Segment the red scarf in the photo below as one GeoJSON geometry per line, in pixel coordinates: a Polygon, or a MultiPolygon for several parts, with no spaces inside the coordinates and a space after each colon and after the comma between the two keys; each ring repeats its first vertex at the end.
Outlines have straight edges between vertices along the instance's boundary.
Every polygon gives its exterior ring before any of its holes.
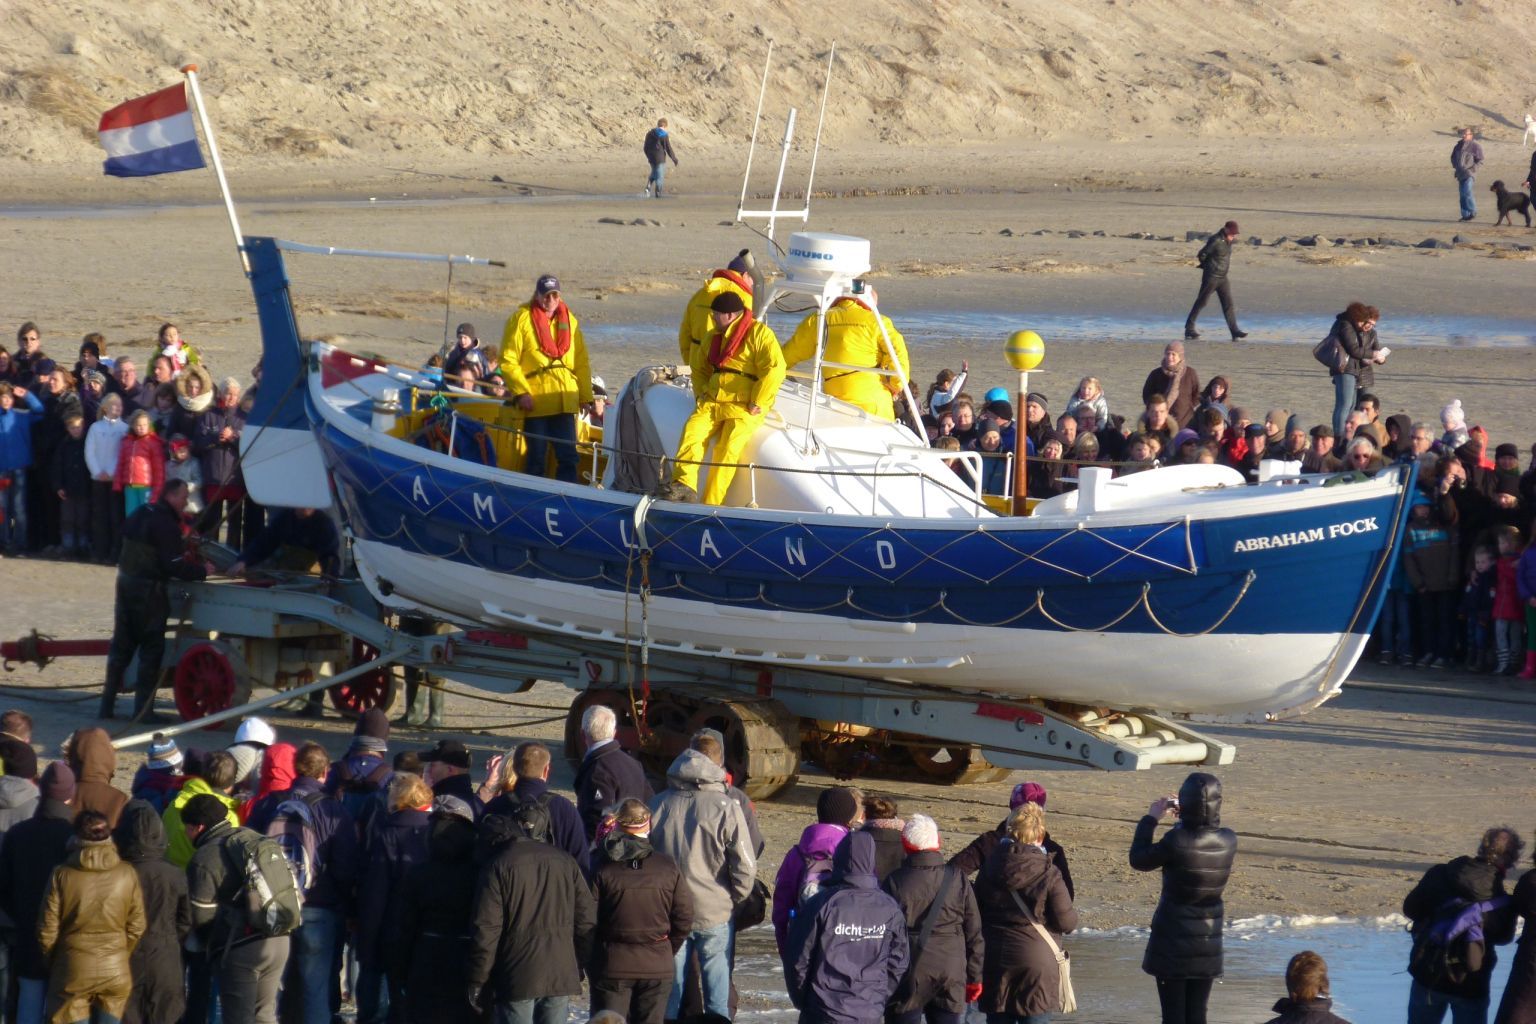
{"type": "Polygon", "coordinates": [[[535,302],[530,304],[530,314],[535,336],[541,352],[549,359],[556,360],[563,358],[570,349],[572,339],[569,309],[562,299],[557,305],[553,319],[535,302]]]}
{"type": "Polygon", "coordinates": [[[744,311],[731,326],[728,340],[725,331],[718,331],[713,334],[710,347],[709,361],[717,370],[739,353],[745,341],[748,332],[755,321],[750,311],[744,311]]]}
{"type": "Polygon", "coordinates": [[[750,278],[728,269],[720,269],[713,272],[712,279],[720,279],[728,281],[742,289],[749,295],[753,294],[753,285],[750,278]]]}

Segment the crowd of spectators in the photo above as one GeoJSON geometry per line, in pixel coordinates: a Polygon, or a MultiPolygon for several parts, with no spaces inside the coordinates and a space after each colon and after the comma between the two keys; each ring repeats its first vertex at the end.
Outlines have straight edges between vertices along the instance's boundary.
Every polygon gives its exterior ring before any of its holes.
{"type": "MultiPolygon", "coordinates": [[[[111,357],[103,334],[92,332],[79,343],[74,361],[47,353],[38,324],[26,322],[17,331],[14,352],[0,344],[0,549],[6,557],[33,557],[113,564],[117,559],[122,524],[139,506],[156,501],[166,480],[185,479],[190,487],[189,511],[199,532],[208,539],[224,539],[235,549],[261,526],[264,512],[247,498],[240,471],[238,445],[256,389],[231,376],[216,383],[207,364],[171,322],[162,325],[148,360],[147,381],[139,362],[126,355],[111,357]]],[[[251,371],[259,382],[260,364],[251,371]]]]}

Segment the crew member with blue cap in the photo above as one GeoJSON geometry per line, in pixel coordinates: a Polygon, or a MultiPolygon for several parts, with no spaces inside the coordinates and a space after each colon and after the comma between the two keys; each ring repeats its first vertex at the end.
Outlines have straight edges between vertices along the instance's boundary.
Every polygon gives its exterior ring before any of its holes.
{"type": "Polygon", "coordinates": [[[550,273],[538,277],[533,297],[508,319],[503,334],[499,370],[516,412],[521,414],[525,451],[524,470],[535,475],[545,476],[550,447],[554,449],[555,479],[571,483],[577,482],[577,412],[584,407],[590,410],[593,398],[588,354],[577,319],[562,299],[559,279],[550,273]]]}

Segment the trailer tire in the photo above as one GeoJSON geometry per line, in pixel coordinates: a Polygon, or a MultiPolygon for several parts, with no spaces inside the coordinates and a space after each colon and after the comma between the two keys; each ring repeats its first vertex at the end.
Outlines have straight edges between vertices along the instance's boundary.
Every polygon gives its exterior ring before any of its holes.
{"type": "MultiPolygon", "coordinates": [[[[385,665],[325,689],[330,701],[335,710],[358,715],[375,707],[388,713],[395,701],[398,685],[394,665],[385,665]]],[[[380,654],[376,648],[355,637],[351,641],[351,667],[371,661],[380,654]]]]}
{"type": "MultiPolygon", "coordinates": [[[[189,646],[178,659],[173,670],[172,684],[175,703],[182,720],[190,722],[244,703],[250,699],[251,687],[232,652],[226,645],[213,641],[202,641],[189,646]]],[[[205,727],[211,730],[220,728],[220,723],[205,727]]]]}

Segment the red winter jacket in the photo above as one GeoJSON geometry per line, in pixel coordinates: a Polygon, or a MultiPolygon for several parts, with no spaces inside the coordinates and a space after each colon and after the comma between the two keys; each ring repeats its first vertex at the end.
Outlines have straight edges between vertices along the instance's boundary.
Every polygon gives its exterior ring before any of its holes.
{"type": "Polygon", "coordinates": [[[1519,557],[1515,555],[1499,557],[1496,564],[1496,586],[1492,614],[1494,621],[1523,621],[1524,614],[1518,592],[1517,573],[1519,557]]]}
{"type": "Polygon", "coordinates": [[[152,433],[141,436],[130,432],[123,439],[117,464],[114,482],[114,491],[121,491],[130,486],[146,486],[150,488],[150,502],[158,501],[164,481],[164,468],[165,458],[164,447],[159,437],[152,433]]]}

